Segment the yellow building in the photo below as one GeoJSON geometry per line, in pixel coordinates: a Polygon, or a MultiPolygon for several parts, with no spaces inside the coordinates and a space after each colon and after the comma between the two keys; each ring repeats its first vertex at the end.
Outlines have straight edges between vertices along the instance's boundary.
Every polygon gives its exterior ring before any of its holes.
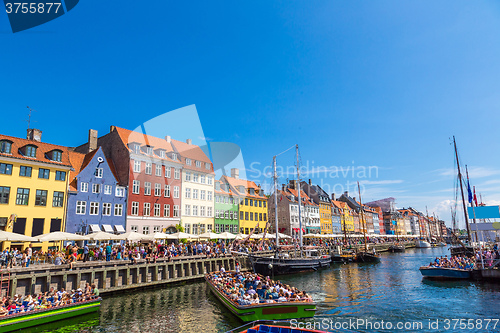
{"type": "Polygon", "coordinates": [[[321,231],[322,234],[331,234],[333,233],[332,228],[331,211],[331,207],[329,202],[324,202],[320,201],[319,206],[320,217],[321,231]]]}
{"type": "MultiPolygon", "coordinates": [[[[31,128],[28,132],[28,139],[24,139],[0,135],[0,228],[6,231],[27,235],[32,237],[55,231],[63,231],[65,224],[67,193],[69,178],[69,173],[72,168],[69,159],[68,148],[40,142],[42,132],[31,128]]],[[[13,247],[25,249],[30,243],[17,243],[3,242],[2,249],[13,247]]],[[[40,248],[45,251],[54,243],[32,243],[34,249],[40,248]]]]}
{"type": "Polygon", "coordinates": [[[341,213],[341,232],[344,233],[344,231],[351,233],[355,231],[353,216],[352,212],[353,213],[347,203],[339,201],[333,201],[333,204],[336,205],[341,213]]]}
{"type": "Polygon", "coordinates": [[[240,233],[247,234],[251,233],[254,228],[258,228],[254,233],[259,233],[264,229],[268,219],[267,197],[264,194],[261,188],[255,184],[255,182],[242,179],[239,178],[239,169],[231,169],[231,177],[225,176],[221,177],[221,181],[227,183],[231,186],[231,190],[235,193],[239,201],[239,229],[240,233]]]}

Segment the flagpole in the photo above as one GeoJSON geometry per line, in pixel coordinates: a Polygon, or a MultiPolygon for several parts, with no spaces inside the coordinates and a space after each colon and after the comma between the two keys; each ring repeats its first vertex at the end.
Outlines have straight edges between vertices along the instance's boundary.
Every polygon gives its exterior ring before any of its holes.
{"type": "Polygon", "coordinates": [[[273,174],[274,182],[274,187],[275,215],[275,225],[276,245],[276,250],[277,252],[279,247],[278,230],[278,214],[277,205],[278,207],[277,198],[277,179],[276,160],[276,156],[274,156],[273,159],[273,166],[274,176],[273,174]]]}
{"type": "Polygon", "coordinates": [[[476,241],[477,242],[479,243],[479,239],[478,238],[476,221],[474,205],[474,201],[472,197],[471,196],[470,186],[468,172],[468,168],[466,164],[466,173],[468,190],[469,202],[471,206],[473,213],[473,221],[475,228],[474,233],[476,241]]]}
{"type": "Polygon", "coordinates": [[[297,176],[298,190],[298,200],[299,226],[299,240],[301,259],[302,257],[302,250],[303,242],[302,235],[303,237],[302,230],[301,207],[301,187],[300,182],[299,161],[299,156],[298,143],[296,146],[297,172],[297,176]]]}
{"type": "Polygon", "coordinates": [[[456,159],[457,162],[458,176],[460,187],[464,213],[467,231],[469,244],[471,243],[471,237],[467,211],[464,195],[463,189],[462,178],[458,156],[458,155],[455,138],[453,135],[453,140],[456,159]]]}

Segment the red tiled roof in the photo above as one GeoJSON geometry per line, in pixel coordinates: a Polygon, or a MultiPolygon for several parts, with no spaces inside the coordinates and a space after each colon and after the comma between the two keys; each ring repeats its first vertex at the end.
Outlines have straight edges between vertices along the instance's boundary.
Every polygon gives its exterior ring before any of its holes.
{"type": "Polygon", "coordinates": [[[220,180],[225,179],[231,186],[236,194],[241,196],[248,197],[260,198],[261,199],[266,197],[263,193],[262,189],[258,187],[255,183],[255,182],[233,177],[226,176],[222,176],[220,180]],[[257,191],[255,195],[250,195],[250,194],[246,192],[246,190],[252,188],[257,191]],[[243,194],[238,187],[242,186],[245,188],[245,192],[243,194]],[[258,190],[260,194],[256,194],[258,190]]]}
{"type": "Polygon", "coordinates": [[[213,166],[211,161],[201,148],[199,146],[172,139],[171,141],[173,149],[181,156],[184,167],[191,170],[195,170],[213,174],[213,166]],[[186,158],[191,159],[191,165],[186,165],[186,158]],[[210,170],[206,169],[205,163],[210,163],[210,170]],[[196,167],[196,161],[202,162],[200,167],[196,167]]]}
{"type": "Polygon", "coordinates": [[[77,191],[77,186],[76,177],[79,173],[81,170],[86,156],[85,154],[72,151],[69,151],[69,159],[72,166],[74,170],[70,171],[69,176],[69,185],[70,191],[77,191]]]}
{"type": "MultiPolygon", "coordinates": [[[[227,195],[232,196],[234,196],[233,190],[232,192],[230,185],[229,187],[229,191],[224,191],[221,186],[220,190],[215,190],[215,193],[227,195]]],[[[219,183],[222,184],[220,185],[225,184],[219,180],[215,180],[215,184],[219,183]]]]}
{"type": "Polygon", "coordinates": [[[11,150],[11,154],[4,153],[0,153],[0,156],[8,157],[22,160],[33,161],[55,165],[70,167],[71,165],[69,160],[68,147],[61,146],[37,141],[13,137],[5,135],[0,135],[0,141],[4,140],[8,141],[12,143],[11,150]],[[36,158],[28,157],[23,155],[20,149],[28,145],[32,145],[37,147],[36,152],[36,158]],[[46,154],[54,150],[60,150],[62,153],[61,162],[54,161],[49,158],[46,154]]]}

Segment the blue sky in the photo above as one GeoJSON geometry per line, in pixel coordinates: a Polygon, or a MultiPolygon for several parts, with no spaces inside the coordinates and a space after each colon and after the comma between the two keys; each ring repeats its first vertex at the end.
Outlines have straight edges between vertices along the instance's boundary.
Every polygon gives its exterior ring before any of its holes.
{"type": "MultiPolygon", "coordinates": [[[[85,142],[89,127],[105,134],[112,125],[133,129],[168,111],[195,104],[203,133],[186,131],[176,137],[239,144],[249,176],[258,177],[257,171],[271,164],[272,156],[297,143],[300,147],[302,165],[329,169],[377,167],[378,172],[369,176],[315,176],[312,181],[328,185],[339,194],[347,183],[360,179],[364,188],[364,201],[394,196],[399,207],[411,205],[423,211],[426,207],[449,220],[449,205],[453,197],[453,152],[449,137],[456,135],[463,163],[470,165],[472,182],[488,203],[500,203],[499,107],[500,103],[500,3],[493,1],[472,2],[468,1],[192,1],[106,2],[89,0],[80,2],[71,12],[42,26],[12,35],[5,13],[0,15],[1,69],[0,91],[1,133],[24,137],[28,105],[34,109],[34,125],[43,130],[43,141],[72,146],[85,142]]],[[[279,157],[280,166],[294,165],[293,151],[279,157]]]]}

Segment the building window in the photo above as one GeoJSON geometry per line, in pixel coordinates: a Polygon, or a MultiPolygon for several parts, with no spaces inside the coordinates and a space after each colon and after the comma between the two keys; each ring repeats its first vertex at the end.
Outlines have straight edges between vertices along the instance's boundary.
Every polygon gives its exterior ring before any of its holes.
{"type": "Polygon", "coordinates": [[[179,205],[174,205],[173,208],[173,217],[179,217],[179,205]]]}
{"type": "MultiPolygon", "coordinates": [[[[259,207],[262,207],[262,201],[259,200],[258,203],[259,201],[259,207]]],[[[301,206],[302,206],[302,205],[301,204],[301,206]]]]}
{"type": "Polygon", "coordinates": [[[205,200],[206,198],[206,191],[204,190],[200,190],[200,200],[205,200]]]}
{"type": "Polygon", "coordinates": [[[165,204],[164,207],[164,217],[170,217],[170,206],[169,204],[165,204]]]}
{"type": "Polygon", "coordinates": [[[92,193],[100,193],[101,191],[101,184],[97,184],[95,183],[93,184],[92,185],[92,193]]]}
{"type": "Polygon", "coordinates": [[[117,186],[115,190],[115,196],[118,197],[124,197],[125,195],[125,188],[120,186],[117,186]]]}
{"type": "Polygon", "coordinates": [[[208,170],[212,169],[210,167],[210,163],[205,163],[205,168],[208,170]]]}
{"type": "Polygon", "coordinates": [[[172,160],[176,161],[177,159],[177,154],[176,153],[172,153],[172,160]]]}
{"type": "Polygon", "coordinates": [[[263,201],[263,207],[266,208],[266,201],[263,201]]]}
{"type": "Polygon", "coordinates": [[[212,201],[213,199],[213,193],[212,191],[208,191],[207,194],[207,200],[212,201]]]}
{"type": "Polygon", "coordinates": [[[96,168],[94,174],[95,177],[98,178],[102,178],[103,176],[103,168],[96,168]]]}
{"type": "Polygon", "coordinates": [[[178,168],[174,168],[174,179],[180,179],[180,169],[178,168]]]}
{"type": "Polygon", "coordinates": [[[197,168],[201,168],[201,162],[200,161],[196,161],[196,166],[197,168]]]}
{"type": "Polygon", "coordinates": [[[63,207],[64,197],[64,192],[62,192],[54,191],[53,198],[53,207],[63,207]]]}
{"type": "Polygon", "coordinates": [[[140,181],[138,180],[133,180],[133,184],[132,193],[135,194],[139,194],[140,192],[140,181]]]}
{"type": "Polygon", "coordinates": [[[132,202],[131,209],[131,215],[137,216],[138,215],[139,207],[139,202],[132,202]]]}
{"type": "Polygon", "coordinates": [[[66,177],[66,172],[62,171],[56,171],[55,178],[55,180],[61,181],[65,181],[66,177]]]}
{"type": "Polygon", "coordinates": [[[179,191],[180,193],[179,188],[179,186],[174,186],[174,190],[173,197],[175,198],[179,198],[179,191]]]}
{"type": "Polygon", "coordinates": [[[83,182],[81,183],[80,184],[80,191],[83,192],[88,192],[88,183],[84,182],[83,182]]]}
{"type": "Polygon", "coordinates": [[[12,169],[13,165],[11,164],[0,163],[0,174],[12,175],[12,169]]]}
{"type": "Polygon", "coordinates": [[[203,206],[200,206],[200,216],[204,217],[205,215],[205,208],[207,207],[203,206]]]}
{"type": "Polygon", "coordinates": [[[86,202],[84,201],[77,201],[76,206],[76,214],[81,215],[85,215],[86,213],[86,202]]]}
{"type": "Polygon", "coordinates": [[[131,228],[132,233],[133,232],[137,232],[138,230],[138,226],[136,225],[132,225],[131,228]]]}
{"type": "Polygon", "coordinates": [[[259,221],[263,221],[262,216],[263,216],[262,213],[259,213],[259,221]]]}
{"type": "Polygon", "coordinates": [[[141,171],[141,162],[137,160],[134,160],[133,172],[138,173],[142,172],[141,171]]]}
{"type": "Polygon", "coordinates": [[[112,193],[112,186],[110,185],[105,185],[104,188],[104,194],[109,195],[113,194],[112,193]]]}
{"type": "Polygon", "coordinates": [[[187,216],[191,215],[191,206],[186,204],[185,207],[185,215],[187,216]]]}
{"type": "Polygon", "coordinates": [[[46,206],[47,202],[47,191],[45,190],[36,190],[35,206],[46,206]]]}
{"type": "Polygon", "coordinates": [[[200,183],[205,184],[205,179],[206,179],[205,175],[201,174],[203,175],[200,175],[200,183]]]}
{"type": "Polygon", "coordinates": [[[190,188],[186,188],[185,191],[185,198],[191,198],[191,190],[190,188]]]}
{"type": "Polygon", "coordinates": [[[208,185],[212,185],[213,183],[213,178],[211,176],[207,176],[208,184],[208,185]]]}
{"type": "Polygon", "coordinates": [[[144,203],[143,210],[143,215],[146,216],[150,216],[150,214],[151,204],[149,203],[144,203]]]}
{"type": "Polygon", "coordinates": [[[253,206],[253,200],[251,199],[248,201],[250,202],[250,206],[253,206]]]}
{"type": "Polygon", "coordinates": [[[187,166],[188,164],[190,167],[191,163],[191,159],[187,158],[186,159],[185,161],[187,166]]]}
{"type": "Polygon", "coordinates": [[[20,169],[19,176],[26,177],[31,177],[32,173],[32,167],[26,166],[20,166],[20,169]]]}
{"type": "Polygon", "coordinates": [[[97,202],[90,202],[90,209],[89,214],[92,215],[98,215],[99,213],[99,203],[97,202]]]}
{"type": "Polygon", "coordinates": [[[264,221],[267,221],[267,217],[265,216],[268,214],[264,213],[263,215],[264,221]]]}
{"type": "Polygon", "coordinates": [[[159,183],[155,183],[155,196],[161,196],[161,184],[159,183]]]}
{"type": "Polygon", "coordinates": [[[11,152],[11,146],[12,146],[11,142],[3,140],[1,141],[0,142],[0,153],[10,154],[11,152]]]}
{"type": "Polygon", "coordinates": [[[198,224],[193,224],[193,234],[197,235],[198,233],[198,224]]]}
{"type": "Polygon", "coordinates": [[[158,176],[162,176],[162,165],[160,164],[156,164],[155,167],[155,175],[158,176]]]}
{"type": "Polygon", "coordinates": [[[151,182],[145,182],[144,185],[144,195],[151,195],[151,182]]]}
{"type": "Polygon", "coordinates": [[[154,216],[156,217],[160,217],[160,215],[161,205],[157,203],[155,203],[154,206],[154,216]]]}
{"type": "Polygon", "coordinates": [[[112,207],[111,203],[103,203],[103,209],[102,214],[105,216],[111,216],[111,207],[112,207]]]}
{"type": "Polygon", "coordinates": [[[215,198],[215,203],[219,203],[219,199],[220,197],[216,195],[215,198]]]}
{"type": "Polygon", "coordinates": [[[185,224],[185,231],[186,233],[190,233],[190,224],[185,224]]]}
{"type": "Polygon", "coordinates": [[[218,219],[220,215],[220,214],[219,210],[216,210],[215,213],[215,218],[218,219]]]}
{"type": "Polygon", "coordinates": [[[149,226],[143,226],[142,231],[143,234],[148,235],[149,233],[149,226]]]}
{"type": "Polygon", "coordinates": [[[7,204],[9,203],[10,191],[10,187],[8,187],[0,186],[0,204],[7,204]]]}
{"type": "Polygon", "coordinates": [[[49,169],[45,169],[41,168],[40,167],[39,172],[38,178],[43,179],[49,179],[50,170],[49,169]]]}
{"type": "Polygon", "coordinates": [[[122,216],[123,212],[123,205],[121,204],[115,204],[114,207],[114,216],[122,216]]]}
{"type": "Polygon", "coordinates": [[[160,159],[161,157],[162,159],[165,158],[165,151],[161,150],[159,152],[160,159]]]}
{"type": "Polygon", "coordinates": [[[170,185],[165,185],[164,188],[164,196],[166,197],[170,197],[170,185]]]}
{"type": "Polygon", "coordinates": [[[250,221],[253,221],[255,219],[253,218],[254,216],[253,212],[250,212],[250,221]]]}
{"type": "Polygon", "coordinates": [[[245,205],[248,206],[248,198],[245,198],[245,205]]]}
{"type": "Polygon", "coordinates": [[[165,167],[165,177],[167,178],[171,178],[171,167],[165,167]]]}
{"type": "Polygon", "coordinates": [[[159,233],[160,231],[160,226],[154,226],[153,229],[154,234],[155,233],[159,233]]]}
{"type": "Polygon", "coordinates": [[[140,152],[140,146],[139,144],[135,144],[134,147],[134,152],[137,154],[141,153],[140,152]]]}
{"type": "Polygon", "coordinates": [[[152,163],[150,162],[146,162],[145,173],[145,174],[150,175],[152,174],[152,163]]]}
{"type": "Polygon", "coordinates": [[[27,147],[26,145],[25,154],[26,152],[25,156],[30,157],[36,158],[36,152],[37,148],[35,146],[29,145],[27,147]]]}
{"type": "Polygon", "coordinates": [[[193,176],[193,182],[198,182],[198,174],[194,173],[193,176]]]}
{"type": "Polygon", "coordinates": [[[58,150],[54,150],[52,153],[52,160],[54,161],[61,162],[62,158],[62,151],[58,150]]]}
{"type": "Polygon", "coordinates": [[[244,212],[242,211],[240,211],[240,220],[243,220],[244,218],[244,212]]]}
{"type": "Polygon", "coordinates": [[[147,154],[149,155],[153,155],[153,148],[148,146],[146,150],[147,154]]]}
{"type": "Polygon", "coordinates": [[[198,189],[193,189],[193,199],[198,199],[198,189]]]}
{"type": "Polygon", "coordinates": [[[247,220],[248,222],[249,218],[249,212],[245,212],[245,220],[247,220]]]}

